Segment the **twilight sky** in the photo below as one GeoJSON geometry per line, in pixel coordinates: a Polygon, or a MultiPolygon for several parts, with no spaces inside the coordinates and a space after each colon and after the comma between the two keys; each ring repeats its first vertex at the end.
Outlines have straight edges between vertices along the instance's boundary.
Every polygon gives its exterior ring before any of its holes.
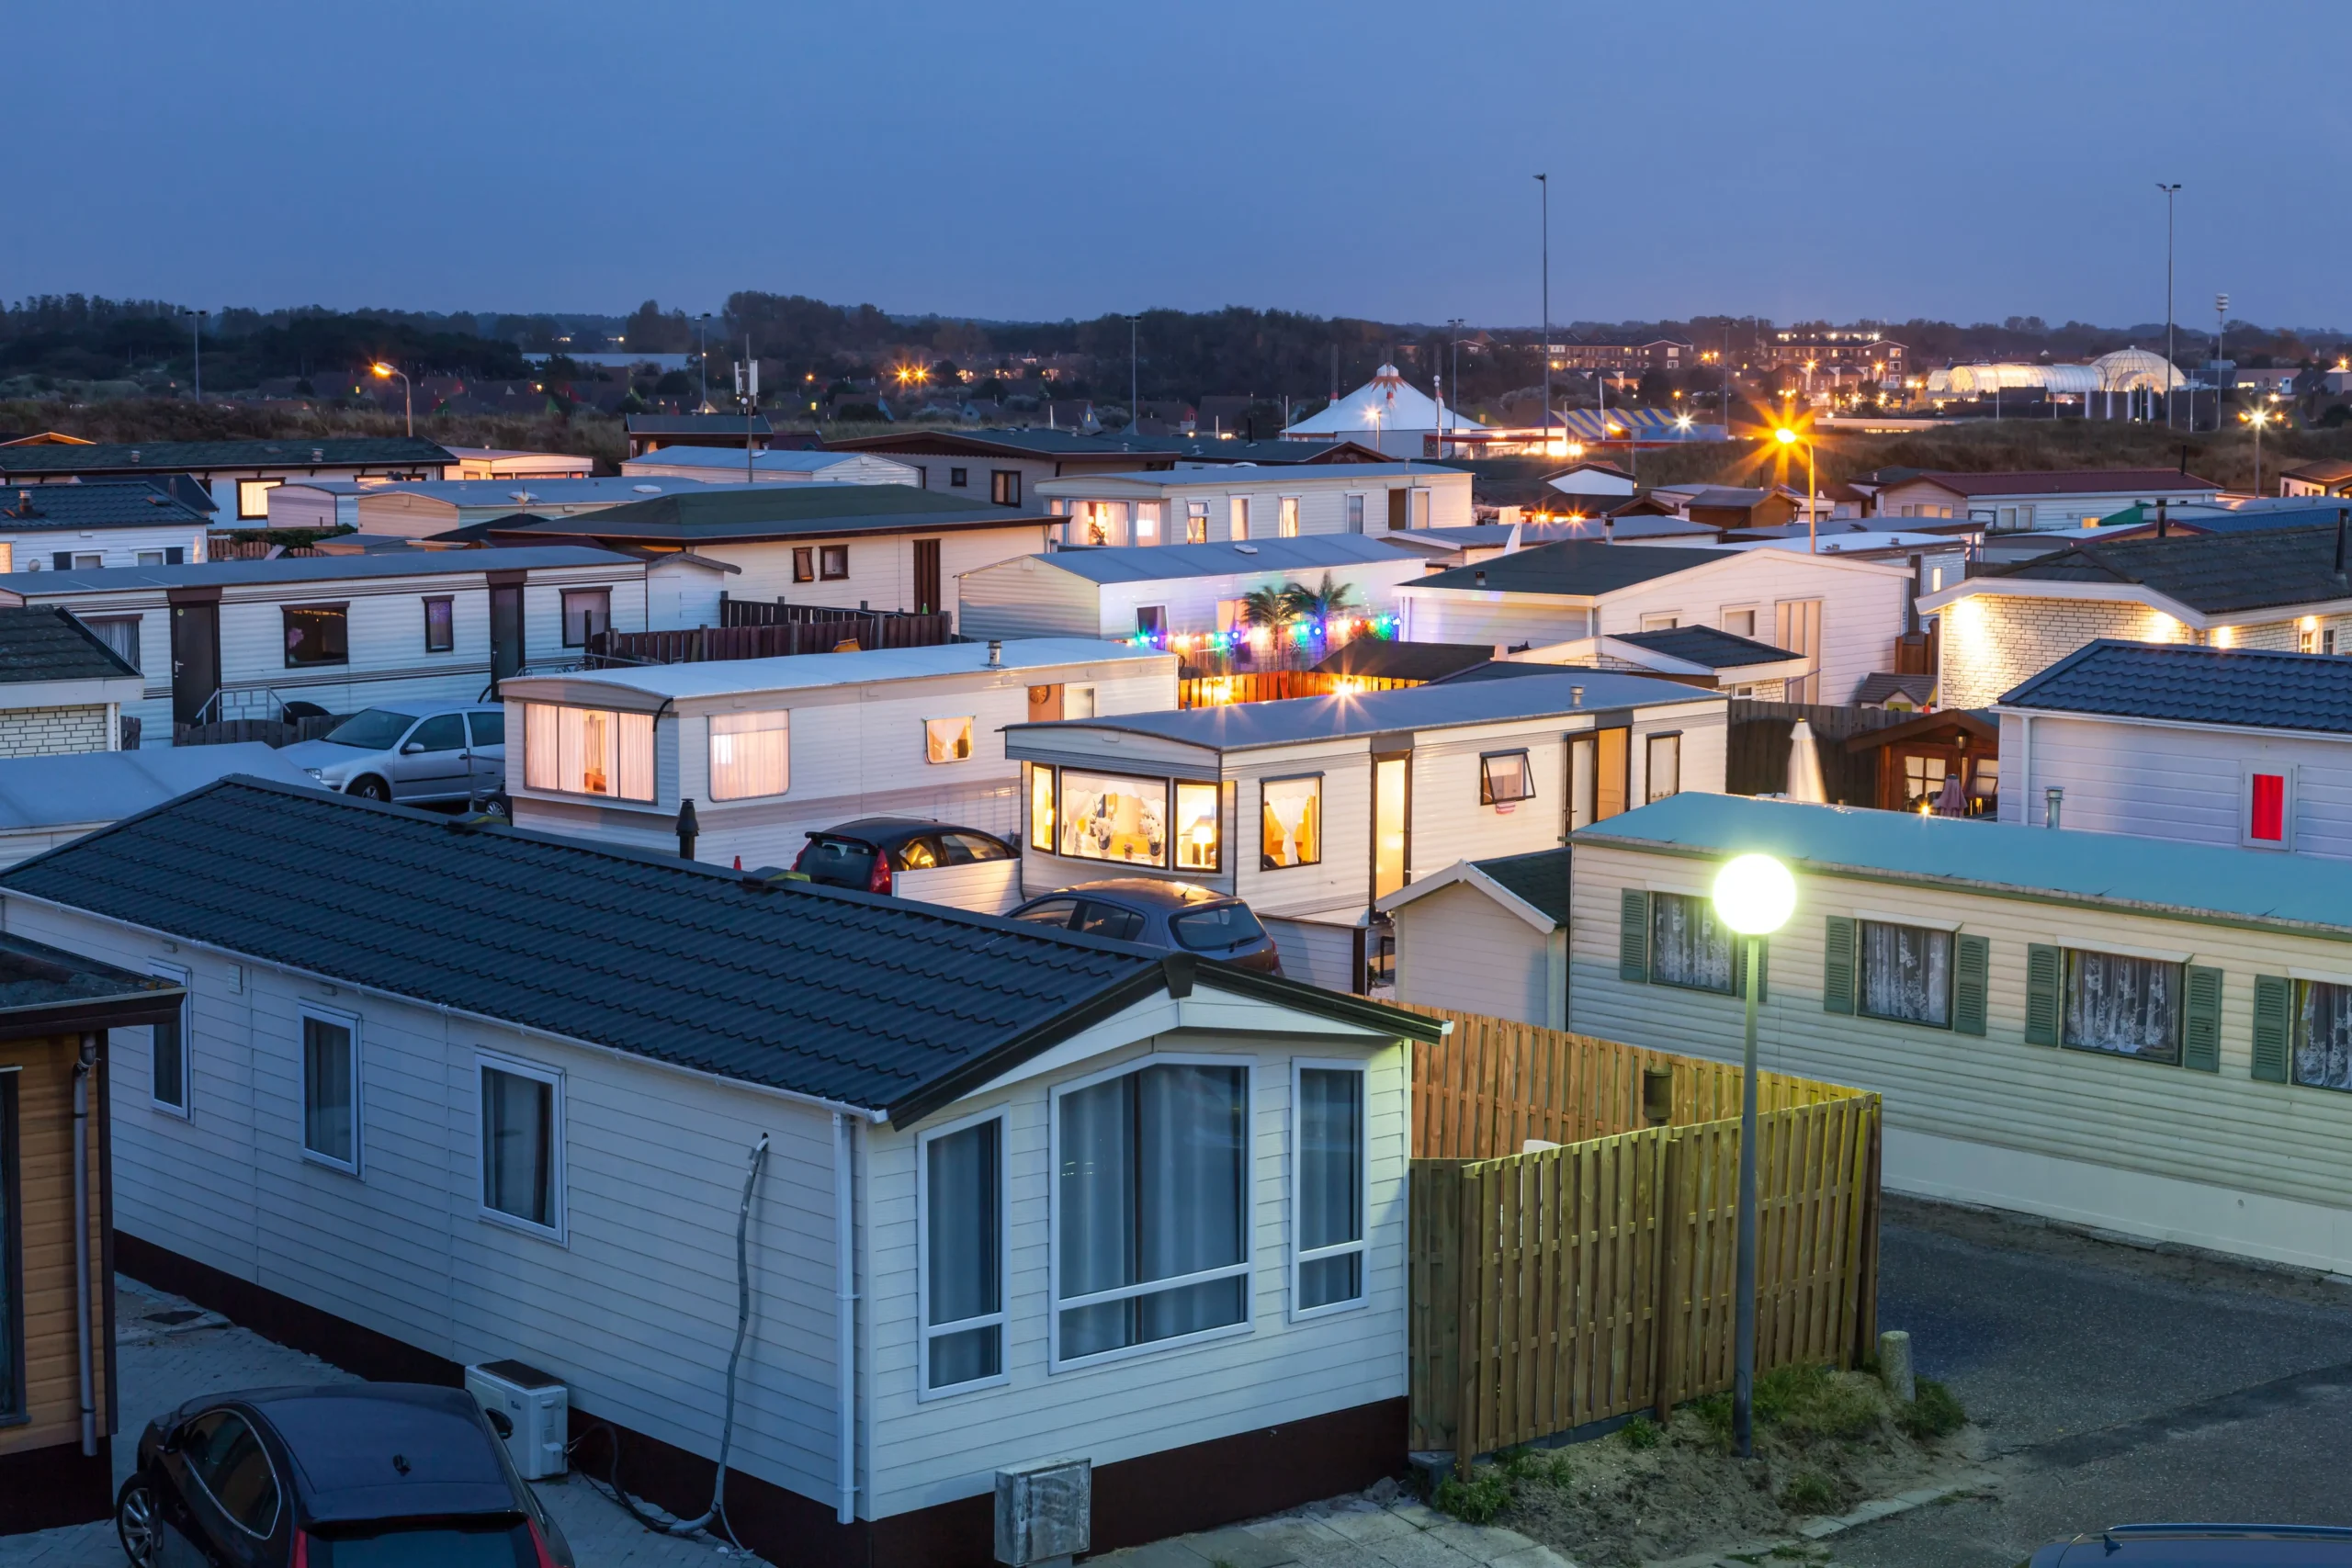
{"type": "Polygon", "coordinates": [[[2336,85],[2352,25],[2343,0],[2215,6],[2179,0],[1826,0],[1420,4],[1193,0],[1174,6],[900,0],[839,5],[405,0],[396,5],[88,3],[32,7],[14,20],[9,122],[20,194],[0,232],[0,295],[73,290],[220,305],[626,310],[649,295],[697,312],[746,287],[910,310],[1031,319],[1234,303],[1404,321],[1534,321],[1538,311],[1536,170],[1553,174],[1553,316],[1566,321],[1735,311],[1770,316],[2156,321],[2164,314],[2164,180],[2179,180],[2178,314],[2203,322],[2224,288],[2235,315],[2274,325],[2352,326],[2342,287],[2352,245],[2352,107],[2336,85]]]}

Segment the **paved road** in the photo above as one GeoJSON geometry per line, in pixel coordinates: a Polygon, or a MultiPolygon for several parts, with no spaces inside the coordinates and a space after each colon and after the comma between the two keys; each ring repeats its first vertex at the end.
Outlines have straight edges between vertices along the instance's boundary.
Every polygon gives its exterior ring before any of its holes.
{"type": "Polygon", "coordinates": [[[1868,1568],[2009,1568],[2042,1542],[2130,1519],[2246,1519],[2352,1525],[2343,1457],[2352,1450],[2352,1290],[2324,1280],[2084,1238],[2044,1227],[1922,1205],[1894,1204],[1884,1234],[1882,1325],[1910,1330],[1921,1372],[1948,1382],[1984,1431],[2001,1483],[1984,1498],[1920,1509],[1835,1537],[1835,1561],[1868,1568]]]}

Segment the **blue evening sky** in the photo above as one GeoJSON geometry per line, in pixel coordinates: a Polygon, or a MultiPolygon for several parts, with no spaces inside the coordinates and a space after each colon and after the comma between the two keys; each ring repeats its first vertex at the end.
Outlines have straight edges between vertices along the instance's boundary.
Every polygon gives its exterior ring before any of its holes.
{"type": "Polygon", "coordinates": [[[2038,0],[1432,4],[1190,0],[1178,4],[763,3],[118,4],[32,6],[13,20],[9,117],[17,195],[0,228],[0,294],[78,290],[219,305],[626,310],[646,297],[700,311],[743,287],[911,310],[1033,319],[1234,303],[1395,320],[1532,322],[1537,313],[1535,169],[1553,173],[1553,316],[1612,320],[1728,310],[1779,318],[2038,315],[2122,325],[2163,315],[2163,180],[2179,180],[2179,315],[2207,321],[2216,288],[2232,292],[2233,314],[2271,324],[2352,326],[2342,287],[2352,245],[2352,107],[2342,84],[2352,12],[2342,1],[2038,0]]]}

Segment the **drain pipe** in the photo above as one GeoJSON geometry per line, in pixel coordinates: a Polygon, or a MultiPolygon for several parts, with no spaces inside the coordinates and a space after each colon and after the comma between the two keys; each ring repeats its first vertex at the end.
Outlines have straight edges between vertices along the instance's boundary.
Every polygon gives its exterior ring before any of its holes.
{"type": "Polygon", "coordinates": [[[96,1428],[94,1390],[94,1349],[91,1327],[88,1168],[89,1087],[96,1059],[96,1035],[84,1033],[74,1072],[73,1106],[73,1157],[76,1336],[78,1365],[81,1454],[94,1458],[96,1452],[96,1428]]]}
{"type": "Polygon", "coordinates": [[[834,1142],[834,1221],[836,1254],[837,1475],[837,1523],[847,1527],[854,1521],[856,1496],[855,1453],[855,1291],[853,1189],[855,1123],[838,1110],[832,1113],[834,1142]]]}

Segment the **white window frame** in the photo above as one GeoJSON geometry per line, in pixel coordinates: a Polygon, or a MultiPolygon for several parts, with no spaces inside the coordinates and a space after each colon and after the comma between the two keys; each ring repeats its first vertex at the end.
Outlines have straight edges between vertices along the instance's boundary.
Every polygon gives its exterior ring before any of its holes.
{"type": "Polygon", "coordinates": [[[1048,1250],[1049,1254],[1047,1371],[1054,1375],[1255,1333],[1256,1329],[1255,1277],[1257,1094],[1258,1060],[1249,1055],[1157,1052],[1053,1086],[1048,1101],[1049,1134],[1048,1250]],[[1190,1065],[1242,1069],[1245,1143],[1242,1164],[1242,1258],[1237,1264],[1135,1286],[1123,1287],[1065,1302],[1060,1296],[1060,1105],[1064,1095],[1152,1066],[1190,1065]],[[1065,1310],[1236,1276],[1245,1279],[1245,1314],[1239,1323],[1067,1359],[1060,1353],[1060,1323],[1065,1310]]]}
{"type": "Polygon", "coordinates": [[[1369,1092],[1369,1063],[1360,1060],[1294,1057],[1292,1066],[1289,1131],[1290,1224],[1288,1321],[1306,1321],[1348,1312],[1368,1309],[1371,1303],[1370,1235],[1372,1228],[1370,1179],[1372,1104],[1369,1092]],[[1303,1181],[1302,1076],[1305,1071],[1352,1071],[1364,1080],[1358,1099],[1363,1121],[1360,1138],[1359,1203],[1362,1234],[1358,1240],[1310,1250],[1301,1247],[1303,1181]],[[1314,1307],[1302,1306],[1302,1265],[1353,1252],[1363,1258],[1357,1297],[1314,1307]]]}
{"type": "Polygon", "coordinates": [[[184,965],[157,961],[150,963],[149,974],[184,987],[186,993],[179,1003],[180,1078],[183,1099],[179,1104],[164,1101],[155,1096],[153,1071],[153,1054],[151,1031],[150,1067],[150,1105],[157,1111],[187,1121],[192,1121],[193,1083],[192,1078],[192,1050],[193,991],[191,971],[184,965]]]}
{"type": "Polygon", "coordinates": [[[978,747],[977,715],[949,715],[924,718],[922,749],[925,764],[952,766],[981,761],[978,747]],[[933,726],[942,724],[959,724],[964,725],[963,739],[969,748],[967,755],[959,758],[952,755],[937,757],[932,755],[933,726]]]}
{"type": "Polygon", "coordinates": [[[2297,764],[2248,761],[2242,763],[2239,796],[2238,841],[2241,846],[2273,852],[2292,852],[2295,849],[2299,786],[2297,764]],[[2254,838],[2252,816],[2254,780],[2258,773],[2283,777],[2281,837],[2276,840],[2254,838]]]}
{"type": "Polygon", "coordinates": [[[298,1023],[313,1019],[346,1029],[349,1032],[351,1063],[351,1158],[348,1163],[311,1148],[306,1141],[309,1096],[308,1067],[303,1028],[298,1027],[294,1038],[298,1088],[296,1113],[298,1145],[302,1161],[359,1178],[364,1170],[364,1116],[363,1034],[359,1014],[304,1000],[298,1005],[298,1023]]]}
{"type": "Polygon", "coordinates": [[[472,1090],[476,1115],[475,1140],[477,1218],[568,1247],[565,1075],[561,1069],[483,1048],[475,1049],[472,1090]],[[544,1225],[490,1205],[486,1194],[489,1158],[486,1108],[482,1099],[481,1073],[484,1067],[549,1085],[550,1224],[544,1225]]]}
{"type": "Polygon", "coordinates": [[[916,1150],[916,1234],[918,1256],[917,1391],[919,1402],[947,1398],[1011,1382],[1012,1358],[1009,1331],[1010,1261],[1010,1122],[1008,1107],[1001,1106],[927,1130],[918,1136],[916,1150]],[[939,1326],[930,1324],[929,1187],[928,1147],[933,1141],[964,1133],[993,1120],[1000,1123],[998,1136],[999,1307],[995,1313],[939,1326]],[[933,1337],[995,1325],[1000,1334],[1000,1371],[993,1376],[933,1388],[930,1382],[929,1345],[933,1337]]]}

